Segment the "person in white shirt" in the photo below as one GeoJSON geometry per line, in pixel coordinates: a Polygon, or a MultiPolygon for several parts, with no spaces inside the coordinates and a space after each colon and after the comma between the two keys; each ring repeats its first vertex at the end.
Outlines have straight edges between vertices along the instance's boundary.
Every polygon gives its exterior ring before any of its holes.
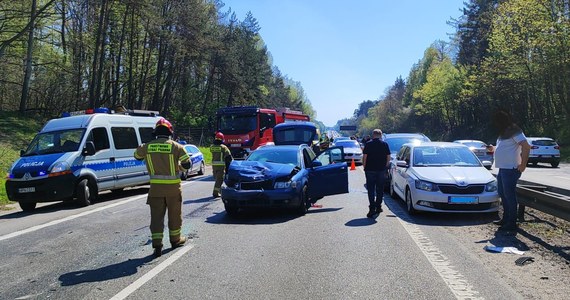
{"type": "Polygon", "coordinates": [[[497,110],[493,116],[493,123],[497,131],[498,135],[496,147],[494,153],[494,159],[495,167],[499,169],[497,177],[498,191],[503,207],[503,214],[502,219],[493,222],[500,226],[499,230],[510,231],[516,231],[517,205],[516,186],[519,178],[526,168],[529,156],[530,147],[521,128],[514,123],[511,115],[506,110],[497,110]]]}

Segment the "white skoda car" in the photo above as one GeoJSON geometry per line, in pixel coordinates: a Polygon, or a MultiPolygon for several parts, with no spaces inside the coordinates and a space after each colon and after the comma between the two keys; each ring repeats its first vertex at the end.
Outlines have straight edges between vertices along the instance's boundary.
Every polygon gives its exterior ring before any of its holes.
{"type": "Polygon", "coordinates": [[[429,142],[420,144],[406,144],[401,147],[396,158],[396,167],[391,169],[392,175],[392,180],[390,184],[390,191],[392,198],[400,198],[405,200],[407,210],[411,215],[418,211],[439,212],[459,212],[463,213],[482,212],[496,212],[499,207],[499,197],[497,191],[497,182],[494,176],[483,165],[471,150],[466,146],[458,143],[438,142],[429,142]]]}

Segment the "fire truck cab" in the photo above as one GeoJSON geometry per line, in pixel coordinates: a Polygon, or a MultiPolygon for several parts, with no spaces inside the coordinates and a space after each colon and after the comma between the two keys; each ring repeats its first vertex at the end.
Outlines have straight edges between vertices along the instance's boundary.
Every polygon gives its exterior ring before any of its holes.
{"type": "Polygon", "coordinates": [[[273,127],[278,124],[288,121],[309,121],[310,117],[299,111],[291,110],[287,108],[271,109],[261,108],[254,106],[243,106],[239,107],[228,107],[222,108],[217,111],[217,130],[224,134],[224,142],[230,149],[234,158],[245,158],[252,151],[263,145],[273,144],[273,127]]]}

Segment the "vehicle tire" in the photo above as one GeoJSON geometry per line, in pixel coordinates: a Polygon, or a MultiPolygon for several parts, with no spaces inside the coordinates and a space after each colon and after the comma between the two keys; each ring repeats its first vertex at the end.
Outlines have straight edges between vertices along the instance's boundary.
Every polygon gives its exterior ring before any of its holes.
{"type": "Polygon", "coordinates": [[[411,191],[408,189],[406,189],[406,205],[407,211],[409,215],[413,215],[417,214],[417,210],[413,207],[413,200],[411,195],[411,191]]]}
{"type": "Polygon", "coordinates": [[[204,175],[205,171],[205,163],[202,161],[200,165],[200,166],[199,170],[197,174],[200,175],[204,175]]]}
{"type": "Polygon", "coordinates": [[[307,185],[304,185],[299,196],[300,200],[299,207],[298,205],[297,211],[300,216],[302,216],[306,214],[309,206],[307,195],[307,185]]]}
{"type": "Polygon", "coordinates": [[[557,160],[556,162],[552,162],[551,165],[554,169],[555,168],[559,166],[559,162],[557,160]]]}
{"type": "Polygon", "coordinates": [[[19,204],[22,210],[26,212],[29,212],[35,210],[36,204],[38,203],[34,202],[19,202],[19,204]]]}
{"type": "Polygon", "coordinates": [[[227,205],[225,203],[224,207],[227,215],[230,216],[236,216],[238,212],[238,207],[227,205]]]}
{"type": "Polygon", "coordinates": [[[76,188],[76,193],[77,201],[78,205],[83,207],[85,206],[89,206],[92,202],[94,200],[96,191],[95,190],[91,184],[90,184],[88,179],[82,179],[79,183],[76,188]]]}
{"type": "Polygon", "coordinates": [[[397,200],[400,198],[399,196],[395,191],[394,187],[392,183],[390,183],[389,186],[389,192],[392,199],[397,200]]]}

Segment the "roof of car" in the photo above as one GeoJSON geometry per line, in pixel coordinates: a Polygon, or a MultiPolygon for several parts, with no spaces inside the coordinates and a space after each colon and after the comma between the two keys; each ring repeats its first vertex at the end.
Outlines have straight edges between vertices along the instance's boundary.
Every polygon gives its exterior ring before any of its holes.
{"type": "Polygon", "coordinates": [[[426,138],[428,137],[421,133],[390,133],[388,134],[384,134],[384,138],[389,138],[406,137],[421,137],[426,138]]]}
{"type": "Polygon", "coordinates": [[[303,144],[301,145],[268,145],[261,147],[260,147],[255,151],[260,150],[268,150],[273,151],[281,149],[292,149],[296,150],[300,148],[301,147],[308,147],[307,145],[303,144]]]}
{"type": "Polygon", "coordinates": [[[449,142],[424,142],[420,144],[412,144],[414,148],[415,147],[431,146],[440,147],[468,147],[464,145],[459,143],[449,142]]]}
{"type": "Polygon", "coordinates": [[[456,140],[453,142],[458,143],[462,143],[477,142],[484,143],[483,141],[479,140],[456,140]]]}
{"type": "Polygon", "coordinates": [[[527,137],[527,140],[554,140],[554,139],[547,137],[527,137]]]}

